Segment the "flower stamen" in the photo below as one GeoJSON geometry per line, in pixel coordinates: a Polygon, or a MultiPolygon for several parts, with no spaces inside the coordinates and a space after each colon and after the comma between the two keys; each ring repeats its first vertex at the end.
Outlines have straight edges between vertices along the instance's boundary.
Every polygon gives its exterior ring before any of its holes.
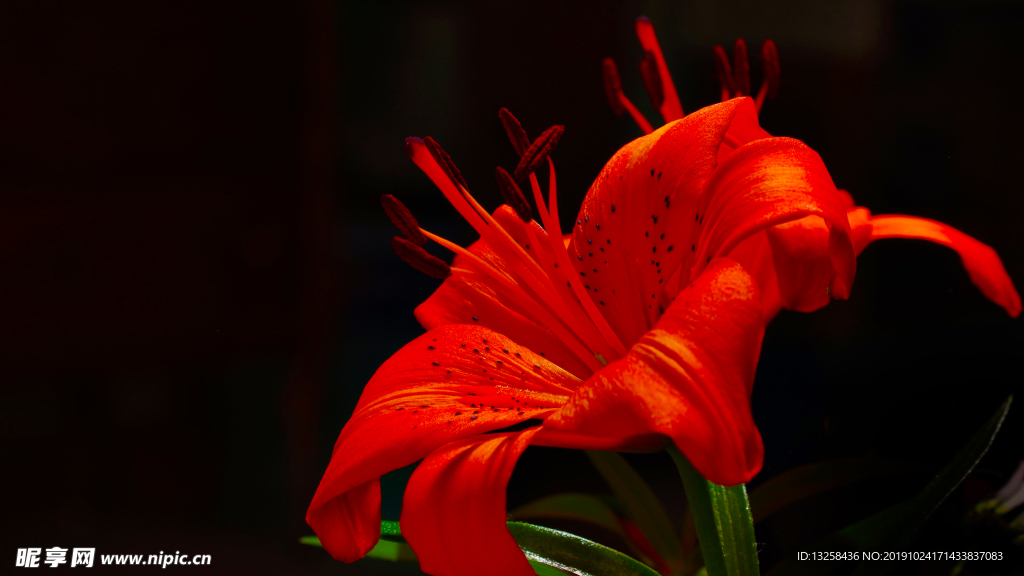
{"type": "Polygon", "coordinates": [[[505,203],[512,207],[521,220],[527,224],[533,219],[531,207],[517,184],[511,175],[503,168],[499,166],[495,168],[495,179],[505,203]]]}
{"type": "Polygon", "coordinates": [[[622,115],[623,111],[628,111],[633,119],[645,134],[649,134],[654,131],[652,125],[624,94],[621,85],[621,80],[615,62],[610,58],[605,58],[602,63],[602,70],[605,90],[612,111],[617,115],[622,115]]]}
{"type": "Polygon", "coordinates": [[[652,51],[648,50],[645,54],[645,58],[639,63],[639,68],[645,89],[650,97],[652,104],[654,108],[660,110],[665,101],[664,92],[660,77],[657,71],[657,65],[652,51]]]}
{"type": "Polygon", "coordinates": [[[428,253],[421,247],[401,237],[395,236],[391,242],[392,247],[398,256],[415,269],[437,279],[443,280],[452,275],[451,267],[442,260],[428,253]]]}
{"type": "Polygon", "coordinates": [[[448,154],[440,146],[435,140],[428,136],[422,140],[437,163],[444,171],[449,178],[457,185],[467,190],[469,188],[461,173],[448,154]]]}
{"type": "MultiPolygon", "coordinates": [[[[554,126],[543,133],[525,150],[513,177],[501,168],[496,170],[496,178],[506,200],[526,224],[527,246],[534,245],[538,248],[528,253],[490,213],[482,207],[470,193],[450,158],[436,142],[429,138],[407,140],[407,151],[416,164],[429,176],[461,214],[477,231],[507,267],[507,272],[501,272],[474,255],[470,260],[480,272],[478,279],[512,302],[540,324],[549,328],[584,363],[596,371],[601,365],[596,356],[613,360],[625,355],[625,348],[576,277],[563,242],[557,217],[555,176],[550,154],[564,130],[563,126],[554,126]],[[530,179],[555,259],[554,263],[539,241],[528,202],[515,182],[515,176],[530,179]],[[534,172],[545,159],[549,163],[551,214],[545,205],[534,172]]],[[[514,147],[527,137],[516,119],[507,111],[499,112],[514,147]]],[[[423,231],[426,236],[459,254],[473,254],[467,250],[423,231]]]]}
{"type": "Polygon", "coordinates": [[[721,101],[724,102],[730,99],[735,91],[735,86],[730,62],[724,48],[720,45],[716,45],[713,49],[714,61],[721,88],[721,101]]]}
{"type": "Polygon", "coordinates": [[[666,123],[683,118],[684,112],[655,33],[651,21],[645,17],[639,17],[636,22],[636,32],[645,53],[652,53],[654,65],[662,87],[663,95],[662,105],[657,106],[666,123]]]}
{"type": "MultiPolygon", "coordinates": [[[[720,45],[716,45],[713,52],[716,69],[721,88],[721,98],[723,102],[732,98],[751,95],[748,52],[744,39],[737,39],[734,45],[734,56],[732,66],[729,61],[724,48],[720,45]]],[[[779,85],[780,71],[778,51],[774,42],[769,39],[764,42],[761,49],[761,55],[763,66],[763,77],[762,84],[755,99],[755,108],[759,114],[766,98],[773,99],[777,96],[779,85]]]]}
{"type": "Polygon", "coordinates": [[[499,117],[517,154],[521,157],[525,154],[530,145],[530,141],[525,131],[516,117],[504,107],[499,110],[499,117]]]}
{"type": "Polygon", "coordinates": [[[778,52],[775,43],[769,39],[763,43],[761,50],[761,56],[763,64],[764,78],[760,89],[755,101],[756,110],[760,113],[766,94],[769,99],[774,100],[778,93],[780,78],[780,68],[778,52]]]}
{"type": "Polygon", "coordinates": [[[441,246],[467,259],[473,267],[469,270],[459,269],[471,274],[475,273],[475,277],[486,284],[502,296],[519,305],[522,310],[536,322],[550,329],[572,352],[593,370],[600,368],[591,361],[592,356],[583,343],[576,337],[550,312],[538,304],[538,300],[523,290],[514,277],[510,277],[470,251],[444,238],[422,229],[423,234],[441,246]],[[524,294],[529,298],[523,298],[524,294]]]}
{"type": "Polygon", "coordinates": [[[750,96],[750,79],[749,62],[746,43],[742,38],[738,38],[734,43],[733,52],[733,74],[735,90],[734,97],[746,96],[750,96]]]}
{"type": "Polygon", "coordinates": [[[556,125],[546,130],[533,142],[522,156],[513,174],[514,178],[517,182],[522,182],[535,171],[553,150],[564,132],[564,126],[556,125]]]}
{"type": "Polygon", "coordinates": [[[383,195],[381,198],[381,204],[388,218],[393,224],[408,240],[417,245],[422,246],[427,243],[427,239],[420,231],[418,223],[407,207],[395,197],[391,195],[383,195]]]}
{"type": "MultiPolygon", "coordinates": [[[[569,271],[574,270],[569,260],[567,252],[559,234],[553,234],[549,232],[548,236],[554,250],[560,259],[562,268],[576,296],[593,323],[616,354],[613,359],[623,356],[627,353],[625,348],[604,317],[597,309],[578,277],[569,271]]],[[[550,174],[549,189],[549,201],[546,207],[543,201],[539,184],[535,175],[531,174],[531,183],[539,210],[544,221],[545,230],[561,231],[557,208],[557,191],[555,173],[553,162],[549,157],[548,161],[550,174]]]]}

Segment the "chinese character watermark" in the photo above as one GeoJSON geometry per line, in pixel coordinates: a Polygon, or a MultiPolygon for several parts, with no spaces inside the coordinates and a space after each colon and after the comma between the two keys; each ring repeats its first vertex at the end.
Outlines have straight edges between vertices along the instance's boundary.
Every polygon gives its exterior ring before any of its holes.
{"type": "Polygon", "coordinates": [[[41,553],[41,548],[19,548],[17,554],[16,567],[29,567],[31,568],[38,567],[41,553]]]}
{"type": "Polygon", "coordinates": [[[92,568],[95,556],[95,548],[74,548],[71,561],[71,567],[82,566],[92,568]]]}

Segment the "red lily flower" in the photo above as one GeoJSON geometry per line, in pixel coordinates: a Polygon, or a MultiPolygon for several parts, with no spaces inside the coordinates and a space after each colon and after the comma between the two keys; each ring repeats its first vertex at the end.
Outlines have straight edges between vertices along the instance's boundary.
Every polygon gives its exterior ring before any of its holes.
{"type": "MultiPolygon", "coordinates": [[[[817,216],[809,216],[793,222],[771,227],[747,238],[729,254],[755,277],[761,290],[766,320],[770,320],[781,308],[806,312],[814,311],[829,302],[828,286],[833,274],[826,240],[830,227],[817,216]]],[[[900,215],[871,216],[868,209],[856,206],[847,191],[840,191],[853,234],[855,250],[858,255],[874,240],[889,238],[923,239],[941,244],[957,251],[972,280],[985,296],[1002,307],[1014,318],[1021,313],[1021,300],[995,251],[990,247],[945,224],[917,217],[900,215]]],[[[650,20],[641,18],[636,21],[636,32],[645,51],[645,57],[640,66],[645,86],[655,106],[668,124],[683,116],[650,20]]],[[[714,48],[714,57],[721,87],[722,101],[752,95],[746,43],[739,38],[734,45],[734,58],[731,65],[725,50],[720,45],[714,48]]],[[[654,131],[650,123],[632,104],[622,91],[616,66],[611,59],[604,61],[605,86],[611,107],[618,115],[627,110],[647,135],[654,131]]],[[[762,46],[763,81],[755,100],[755,109],[759,113],[766,98],[774,98],[778,91],[780,76],[779,58],[775,43],[768,39],[762,46]]],[[[769,135],[762,131],[739,138],[744,142],[769,135]]]]}
{"type": "Polygon", "coordinates": [[[601,171],[585,198],[570,236],[561,238],[554,165],[549,156],[563,129],[554,126],[531,143],[515,118],[502,109],[500,116],[521,159],[513,174],[498,168],[497,181],[508,203],[491,214],[474,199],[456,166],[433,139],[408,139],[407,153],[482,237],[467,250],[421,228],[394,198],[384,198],[385,210],[406,237],[394,239],[395,251],[413,266],[445,282],[414,314],[428,332],[399,350],[373,376],[335,446],[332,459],[306,517],[329,553],[346,562],[361,558],[379,539],[381,474],[423,460],[409,480],[400,524],[424,571],[434,574],[495,573],[534,573],[505,526],[505,488],[517,458],[528,445],[623,451],[655,451],[671,441],[707,479],[722,485],[747,483],[760,470],[764,448],[750,412],[750,395],[770,300],[787,304],[815,291],[845,299],[854,278],[856,240],[845,196],[835,188],[818,154],[797,140],[772,137],[757,125],[757,107],[764,99],[733,98],[684,117],[649,23],[638,26],[648,55],[642,68],[647,86],[668,124],[620,149],[601,171]],[[457,253],[450,266],[421,248],[429,239],[457,253]],[[536,222],[519,186],[529,181],[541,223],[536,222]],[[550,175],[546,202],[534,171],[546,162],[550,175]],[[540,424],[517,431],[500,431],[529,420],[540,424]],[[769,234],[781,235],[781,250],[769,234]]]}

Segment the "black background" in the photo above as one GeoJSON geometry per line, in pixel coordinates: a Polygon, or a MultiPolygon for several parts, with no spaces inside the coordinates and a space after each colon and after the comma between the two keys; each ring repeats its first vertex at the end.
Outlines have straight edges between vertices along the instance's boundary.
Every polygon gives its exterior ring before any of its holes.
{"type": "MultiPolygon", "coordinates": [[[[641,13],[652,17],[686,111],[718,101],[710,48],[744,36],[755,49],[768,36],[779,44],[782,92],[761,114],[762,125],[773,134],[800,138],[821,154],[835,182],[875,213],[907,213],[945,221],[993,246],[1018,284],[1024,277],[1024,198],[1020,183],[1024,7],[1019,3],[867,2],[537,2],[411,2],[197,3],[24,2],[3,4],[0,23],[0,451],[3,471],[0,538],[7,567],[19,547],[97,547],[99,553],[209,553],[212,573],[380,573],[393,567],[372,560],[346,567],[295,541],[309,531],[302,519],[336,437],[370,375],[391,353],[421,332],[411,312],[438,284],[406,267],[389,249],[392,230],[376,199],[387,192],[404,200],[427,228],[468,245],[474,234],[402,152],[404,137],[432,135],[447,148],[484,206],[499,205],[492,167],[516,162],[495,113],[507,105],[532,135],[557,122],[568,129],[556,152],[562,212],[572,215],[604,161],[640,131],[608,110],[600,79],[600,59],[610,55],[618,61],[627,94],[654,121],[635,66],[641,55],[632,20],[641,13]]],[[[860,259],[852,298],[810,315],[782,313],[767,331],[752,404],[766,447],[765,467],[754,483],[801,464],[835,457],[877,455],[940,464],[1020,385],[1024,329],[974,289],[953,251],[921,242],[889,241],[871,246],[860,259]]],[[[759,526],[763,568],[799,547],[801,535],[838,526],[913,493],[923,477],[844,491],[759,526]]],[[[608,491],[581,453],[535,447],[521,459],[509,489],[509,507],[558,490],[608,491]]],[[[966,505],[1003,481],[1021,457],[1023,418],[1017,407],[965,490],[957,491],[913,548],[946,544],[953,538],[942,526],[957,519],[966,505]]],[[[683,506],[680,484],[666,457],[631,457],[676,515],[683,506]]],[[[384,517],[397,519],[407,469],[384,477],[384,517]]]]}

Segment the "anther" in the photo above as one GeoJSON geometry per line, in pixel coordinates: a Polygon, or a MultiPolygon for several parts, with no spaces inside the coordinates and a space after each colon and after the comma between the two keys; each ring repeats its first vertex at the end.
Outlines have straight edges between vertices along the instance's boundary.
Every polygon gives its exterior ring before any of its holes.
{"type": "Polygon", "coordinates": [[[442,260],[428,253],[421,247],[404,238],[394,236],[391,243],[396,254],[412,267],[434,278],[442,280],[452,275],[450,266],[442,260]]]}
{"type": "Polygon", "coordinates": [[[776,44],[770,39],[764,42],[761,49],[761,56],[763,64],[764,78],[762,87],[757,98],[759,106],[763,101],[765,92],[769,99],[775,99],[778,92],[780,81],[780,65],[776,44]]]}
{"type": "Polygon", "coordinates": [[[521,159],[514,172],[514,177],[517,182],[521,182],[534,172],[553,150],[564,131],[564,126],[559,125],[555,125],[543,132],[530,146],[521,159]]]}
{"type": "Polygon", "coordinates": [[[428,136],[422,140],[435,160],[454,184],[468,190],[468,185],[462,176],[459,170],[449,156],[434,139],[428,136]]]}
{"type": "Polygon", "coordinates": [[[521,190],[512,177],[505,169],[499,166],[495,168],[495,177],[496,181],[505,203],[512,207],[515,212],[524,223],[528,223],[533,219],[532,210],[529,204],[521,190]]]}
{"type": "Polygon", "coordinates": [[[750,83],[749,64],[746,43],[741,37],[735,41],[733,52],[734,59],[733,64],[733,73],[737,95],[742,96],[750,96],[750,83]]]}
{"type": "Polygon", "coordinates": [[[522,157],[530,145],[530,141],[525,131],[518,120],[504,107],[499,110],[499,117],[517,154],[522,157]]]}
{"type": "Polygon", "coordinates": [[[381,198],[381,204],[387,216],[394,225],[410,242],[420,246],[427,244],[427,239],[420,230],[418,223],[406,206],[392,195],[383,195],[381,198]]]}
{"type": "Polygon", "coordinates": [[[602,63],[602,72],[604,85],[609,104],[614,114],[621,116],[625,110],[619,96],[622,91],[621,84],[621,80],[615,62],[610,58],[605,58],[602,63]]]}
{"type": "Polygon", "coordinates": [[[644,59],[639,63],[639,67],[641,75],[645,88],[649,95],[652,103],[656,110],[660,110],[665,98],[661,79],[658,71],[654,53],[650,50],[646,51],[644,59]]]}
{"type": "Polygon", "coordinates": [[[713,50],[716,73],[720,81],[721,93],[721,98],[723,102],[731,98],[735,91],[735,87],[730,63],[725,50],[722,46],[716,45],[713,50]]]}

